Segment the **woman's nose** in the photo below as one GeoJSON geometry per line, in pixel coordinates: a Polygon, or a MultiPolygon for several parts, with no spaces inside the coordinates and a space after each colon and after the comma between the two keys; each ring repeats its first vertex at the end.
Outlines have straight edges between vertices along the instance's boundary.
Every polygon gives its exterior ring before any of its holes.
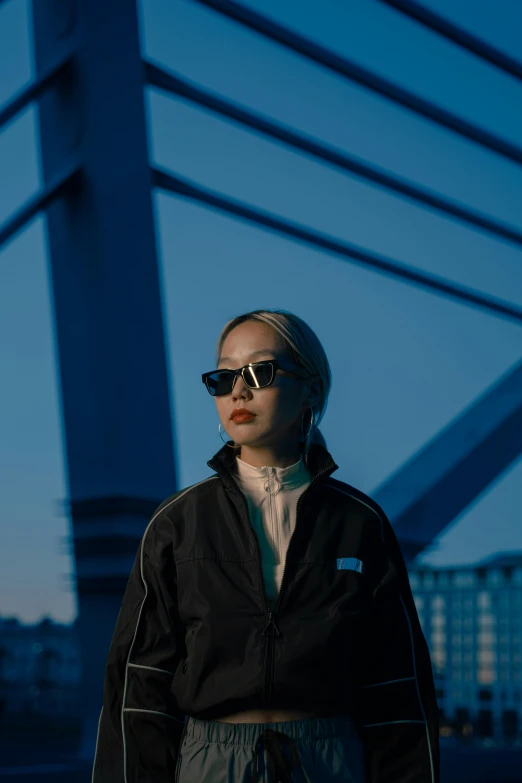
{"type": "Polygon", "coordinates": [[[251,394],[250,388],[245,382],[241,374],[236,377],[233,387],[232,392],[234,396],[251,394]]]}

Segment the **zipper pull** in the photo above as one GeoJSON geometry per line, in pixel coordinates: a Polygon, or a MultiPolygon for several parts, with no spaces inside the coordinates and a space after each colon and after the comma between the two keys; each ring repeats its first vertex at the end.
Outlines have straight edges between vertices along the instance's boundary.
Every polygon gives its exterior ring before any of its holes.
{"type": "Polygon", "coordinates": [[[278,637],[282,636],[282,635],[276,624],[274,619],[274,615],[270,609],[269,611],[269,621],[262,633],[263,636],[269,635],[278,637]]]}

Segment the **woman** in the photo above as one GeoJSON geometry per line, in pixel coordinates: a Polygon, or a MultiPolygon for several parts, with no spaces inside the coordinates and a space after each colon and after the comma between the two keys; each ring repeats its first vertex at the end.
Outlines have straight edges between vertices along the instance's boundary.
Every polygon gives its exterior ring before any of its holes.
{"type": "Polygon", "coordinates": [[[330,475],[338,468],[316,426],[324,414],[331,385],[330,367],[322,345],[312,330],[300,317],[283,310],[257,310],[233,319],[224,326],[217,345],[217,369],[201,376],[216,405],[221,425],[233,437],[207,463],[216,473],[174,494],[158,507],[145,532],[128,583],[108,656],[92,783],[241,783],[260,779],[266,782],[439,783],[438,711],[428,648],[418,618],[402,554],[390,523],[381,508],[364,493],[330,475]]]}

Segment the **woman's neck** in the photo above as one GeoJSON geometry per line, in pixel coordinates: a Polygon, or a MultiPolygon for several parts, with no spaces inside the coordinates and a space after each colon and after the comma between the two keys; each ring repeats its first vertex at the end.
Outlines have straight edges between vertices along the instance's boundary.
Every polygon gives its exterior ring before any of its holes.
{"type": "Polygon", "coordinates": [[[256,467],[270,466],[284,468],[292,465],[299,461],[302,455],[298,447],[288,448],[282,447],[278,448],[268,447],[255,447],[243,445],[237,455],[242,460],[247,463],[256,467]]]}

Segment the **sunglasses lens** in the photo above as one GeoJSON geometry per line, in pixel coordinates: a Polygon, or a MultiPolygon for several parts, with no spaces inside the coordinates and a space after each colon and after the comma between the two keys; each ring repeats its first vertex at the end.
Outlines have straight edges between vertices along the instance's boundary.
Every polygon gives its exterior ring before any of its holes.
{"type": "Polygon", "coordinates": [[[234,374],[230,371],[218,371],[207,376],[207,387],[209,391],[213,396],[217,396],[229,393],[232,389],[232,385],[234,374]]]}
{"type": "MultiPolygon", "coordinates": [[[[211,395],[216,396],[227,394],[231,392],[235,375],[231,370],[224,370],[222,371],[217,371],[207,376],[207,387],[211,395]]],[[[267,363],[261,363],[245,370],[245,377],[247,385],[251,388],[261,388],[270,384],[272,380],[273,373],[271,364],[267,363]]]]}
{"type": "Polygon", "coordinates": [[[272,366],[268,363],[261,363],[263,364],[258,364],[254,367],[248,368],[245,371],[245,377],[248,385],[253,388],[258,388],[266,386],[270,384],[272,377],[272,366]]]}

